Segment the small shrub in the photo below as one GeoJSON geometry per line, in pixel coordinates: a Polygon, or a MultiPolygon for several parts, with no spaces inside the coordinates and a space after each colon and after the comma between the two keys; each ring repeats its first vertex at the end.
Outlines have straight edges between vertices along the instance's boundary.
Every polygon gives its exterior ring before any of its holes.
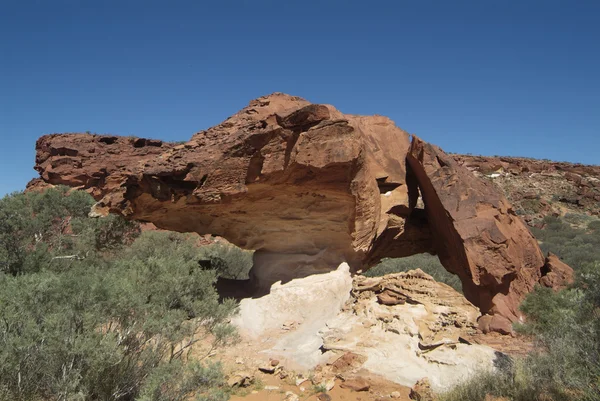
{"type": "Polygon", "coordinates": [[[570,224],[574,226],[586,226],[588,222],[593,219],[592,217],[584,214],[572,213],[567,213],[563,216],[563,220],[570,224]]]}
{"type": "Polygon", "coordinates": [[[253,252],[244,250],[231,244],[224,244],[219,243],[203,247],[202,252],[203,257],[211,261],[211,267],[217,271],[220,277],[238,280],[245,280],[249,278],[249,273],[253,263],[253,252]]]}
{"type": "Polygon", "coordinates": [[[311,390],[313,394],[324,393],[328,392],[327,391],[327,389],[325,385],[323,384],[316,384],[318,385],[313,385],[311,390]]]}
{"type": "Polygon", "coordinates": [[[192,362],[186,365],[178,361],[177,363],[163,364],[153,371],[145,382],[137,401],[185,401],[190,400],[193,395],[195,401],[225,401],[229,399],[226,389],[226,382],[220,363],[215,363],[203,364],[196,362],[192,362]]]}
{"type": "Polygon", "coordinates": [[[600,220],[594,220],[590,222],[589,222],[587,226],[588,230],[596,231],[600,231],[600,220]]]}
{"type": "Polygon", "coordinates": [[[600,231],[593,228],[600,224],[593,221],[587,224],[588,230],[580,228],[575,228],[556,217],[548,216],[543,221],[544,225],[544,229],[532,228],[532,232],[541,243],[540,246],[544,252],[552,252],[559,256],[564,262],[568,264],[576,270],[583,270],[592,267],[598,261],[600,261],[600,231]]]}

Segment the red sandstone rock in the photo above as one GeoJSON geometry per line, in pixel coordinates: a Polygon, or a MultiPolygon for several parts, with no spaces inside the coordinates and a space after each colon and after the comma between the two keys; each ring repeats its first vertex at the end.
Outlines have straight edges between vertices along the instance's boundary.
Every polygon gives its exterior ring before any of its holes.
{"type": "Polygon", "coordinates": [[[479,318],[478,323],[479,328],[482,332],[486,334],[491,332],[495,332],[503,334],[513,334],[512,322],[503,316],[499,315],[484,315],[479,318]]]}
{"type": "Polygon", "coordinates": [[[43,192],[50,188],[54,187],[55,186],[46,182],[40,178],[36,178],[34,179],[33,179],[27,184],[26,189],[27,192],[43,192]]]}
{"type": "Polygon", "coordinates": [[[549,253],[543,271],[543,276],[540,280],[540,283],[545,286],[557,290],[561,289],[574,282],[574,273],[572,269],[558,258],[555,254],[549,253]]]}
{"type": "Polygon", "coordinates": [[[426,143],[415,137],[407,157],[411,173],[415,175],[424,201],[435,249],[443,265],[450,271],[460,276],[465,296],[485,313],[502,315],[510,321],[517,321],[521,316],[518,306],[526,294],[530,292],[541,277],[541,269],[545,261],[537,242],[520,218],[515,214],[507,200],[489,183],[476,177],[437,147],[426,143]]]}
{"type": "Polygon", "coordinates": [[[367,357],[351,352],[347,352],[330,364],[333,372],[338,373],[344,373],[351,370],[359,368],[365,361],[367,357]]]}
{"type": "Polygon", "coordinates": [[[340,385],[341,388],[345,388],[350,389],[356,392],[362,392],[370,390],[370,383],[365,379],[361,377],[356,377],[354,378],[350,378],[343,381],[340,385]]]}
{"type": "MultiPolygon", "coordinates": [[[[257,250],[251,277],[254,284],[267,289],[273,282],[331,270],[344,260],[355,270],[368,268],[383,257],[399,257],[424,252],[437,253],[446,268],[461,277],[467,297],[485,313],[503,317],[510,322],[519,318],[518,305],[542,275],[544,260],[536,241],[502,195],[490,184],[478,178],[438,148],[415,138],[411,144],[409,135],[385,117],[344,115],[331,106],[311,104],[303,99],[282,94],[273,94],[253,101],[245,108],[219,125],[196,134],[186,144],[176,145],[156,140],[84,134],[42,136],[37,143],[36,169],[46,183],[67,185],[89,191],[99,201],[94,208],[96,214],[118,213],[128,218],[153,223],[160,229],[218,235],[243,248],[257,250]],[[420,193],[426,209],[418,208],[420,193]]],[[[493,168],[505,166],[501,160],[493,168]]]]}

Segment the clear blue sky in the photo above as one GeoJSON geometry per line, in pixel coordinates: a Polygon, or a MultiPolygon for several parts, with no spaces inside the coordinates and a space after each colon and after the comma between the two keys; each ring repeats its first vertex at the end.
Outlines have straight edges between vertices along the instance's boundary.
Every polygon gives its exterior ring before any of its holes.
{"type": "Polygon", "coordinates": [[[259,96],[280,90],[315,102],[332,104],[346,113],[387,115],[403,128],[441,146],[444,150],[461,153],[515,155],[600,164],[600,1],[398,1],[293,1],[254,1],[0,0],[0,195],[23,188],[33,176],[35,138],[45,133],[85,131],[177,140],[187,139],[196,131],[215,125],[259,96]]]}

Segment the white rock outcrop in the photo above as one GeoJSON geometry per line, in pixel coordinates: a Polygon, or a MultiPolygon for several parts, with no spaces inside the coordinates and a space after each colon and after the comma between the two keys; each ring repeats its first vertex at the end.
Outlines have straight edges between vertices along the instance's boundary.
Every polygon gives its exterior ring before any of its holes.
{"type": "Polygon", "coordinates": [[[447,285],[437,282],[430,276],[419,270],[373,278],[361,276],[351,277],[348,265],[343,263],[333,272],[293,280],[285,284],[275,283],[268,295],[255,299],[244,299],[240,305],[240,313],[234,321],[243,336],[254,341],[262,341],[265,345],[263,351],[301,368],[310,369],[319,364],[323,365],[348,352],[364,356],[364,362],[360,368],[406,386],[413,386],[418,380],[427,377],[435,391],[447,389],[480,371],[494,369],[495,351],[487,346],[472,344],[467,340],[476,330],[479,311],[459,293],[447,285]]]}

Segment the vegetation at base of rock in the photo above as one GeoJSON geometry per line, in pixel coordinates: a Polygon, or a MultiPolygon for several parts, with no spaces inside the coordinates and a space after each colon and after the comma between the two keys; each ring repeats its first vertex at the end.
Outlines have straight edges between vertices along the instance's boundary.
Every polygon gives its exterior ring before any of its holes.
{"type": "Polygon", "coordinates": [[[447,271],[443,266],[436,255],[424,254],[418,254],[403,258],[385,258],[377,265],[365,272],[365,276],[372,277],[382,276],[387,274],[404,272],[418,268],[422,270],[433,277],[436,281],[444,283],[452,287],[457,291],[462,293],[462,285],[459,277],[447,271]]]}
{"type": "Polygon", "coordinates": [[[242,280],[248,279],[250,270],[253,264],[253,251],[244,250],[233,245],[227,244],[218,243],[211,245],[202,248],[202,254],[204,258],[210,261],[211,267],[219,272],[219,276],[229,279],[242,280]]]}
{"type": "Polygon", "coordinates": [[[58,188],[41,193],[16,193],[0,199],[0,382],[0,400],[119,400],[170,401],[194,399],[204,401],[219,401],[228,399],[223,374],[219,365],[207,363],[205,357],[212,348],[224,344],[236,336],[228,320],[237,308],[233,301],[220,301],[214,286],[219,272],[213,268],[203,268],[198,262],[203,256],[193,240],[182,234],[158,232],[141,233],[136,224],[115,216],[99,219],[87,218],[93,200],[85,193],[58,188]],[[198,340],[213,339],[201,345],[198,340]],[[192,349],[195,355],[187,361],[192,349]]]}
{"type": "Polygon", "coordinates": [[[516,401],[528,401],[533,400],[556,401],[578,400],[585,401],[600,400],[600,229],[596,219],[582,226],[582,219],[568,218],[571,224],[554,217],[545,217],[545,228],[535,230],[535,234],[542,242],[542,249],[555,253],[574,268],[577,274],[576,282],[572,287],[559,292],[546,288],[539,287],[526,298],[521,307],[527,316],[527,323],[515,327],[519,332],[534,336],[537,349],[525,358],[518,360],[498,372],[482,374],[457,387],[442,397],[446,401],[484,401],[487,394],[516,401]],[[571,225],[577,222],[581,228],[576,228],[571,225]]]}
{"type": "Polygon", "coordinates": [[[579,271],[592,268],[596,262],[600,261],[600,221],[595,219],[591,220],[589,216],[577,218],[569,215],[568,220],[566,220],[551,216],[546,216],[543,221],[543,229],[532,227],[532,232],[541,242],[540,247],[545,252],[551,252],[557,255],[566,263],[571,266],[574,270],[579,271]],[[579,224],[574,225],[575,222],[579,224]]]}

